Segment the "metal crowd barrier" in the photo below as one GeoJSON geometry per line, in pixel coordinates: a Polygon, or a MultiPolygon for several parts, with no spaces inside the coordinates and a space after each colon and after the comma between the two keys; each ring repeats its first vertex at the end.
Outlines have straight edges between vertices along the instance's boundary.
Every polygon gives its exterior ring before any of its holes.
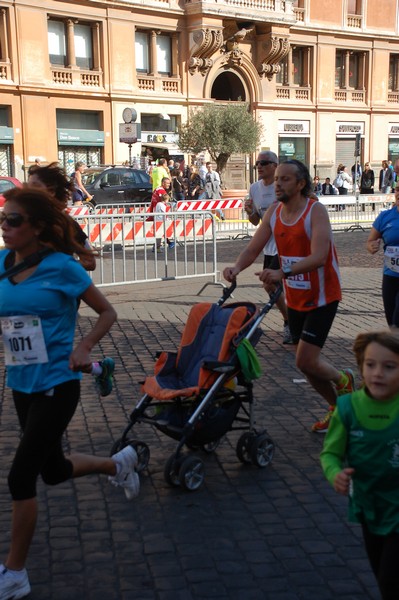
{"type": "Polygon", "coordinates": [[[159,213],[117,213],[89,214],[75,217],[82,227],[98,254],[96,270],[92,274],[93,282],[100,286],[119,285],[129,283],[151,282],[162,280],[201,277],[212,278],[213,282],[217,283],[216,222],[210,211],[178,211],[170,212],[159,220],[159,213]],[[155,217],[157,220],[147,220],[155,217]]]}
{"type": "Polygon", "coordinates": [[[356,195],[338,196],[340,195],[328,196],[320,196],[319,201],[325,205],[329,213],[330,220],[333,231],[352,231],[358,229],[363,229],[370,228],[375,219],[381,211],[392,207],[394,200],[394,194],[363,195],[357,194],[356,195]]]}

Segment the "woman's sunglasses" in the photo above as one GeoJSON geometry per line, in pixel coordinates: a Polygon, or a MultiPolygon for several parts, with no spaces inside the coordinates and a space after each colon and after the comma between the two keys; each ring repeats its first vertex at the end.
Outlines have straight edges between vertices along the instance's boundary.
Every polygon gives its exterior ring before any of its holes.
{"type": "Polygon", "coordinates": [[[0,225],[1,225],[6,222],[9,226],[13,228],[16,228],[20,227],[23,223],[29,221],[24,216],[19,213],[13,213],[5,214],[4,212],[0,212],[0,225]]]}

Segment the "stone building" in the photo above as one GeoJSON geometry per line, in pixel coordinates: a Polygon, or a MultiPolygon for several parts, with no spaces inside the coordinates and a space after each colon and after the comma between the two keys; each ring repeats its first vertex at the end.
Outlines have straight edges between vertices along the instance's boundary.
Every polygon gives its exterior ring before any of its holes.
{"type": "MultiPolygon", "coordinates": [[[[247,101],[254,115],[264,126],[261,146],[278,152],[281,159],[295,157],[306,162],[312,174],[333,176],[339,162],[352,166],[356,133],[361,135],[361,162],[368,160],[378,169],[383,159],[399,157],[399,26],[397,0],[386,0],[383,6],[375,0],[82,0],[74,2],[61,0],[0,0],[0,175],[13,174],[24,179],[24,169],[37,158],[45,162],[59,160],[71,171],[76,160],[83,160],[90,164],[120,163],[131,158],[134,162],[164,154],[179,156],[178,133],[180,124],[187,119],[189,109],[214,101],[247,101]],[[138,142],[129,145],[119,142],[124,108],[133,108],[137,115],[138,142]]],[[[243,187],[249,183],[253,157],[234,156],[229,165],[225,183],[230,187],[243,187]]]]}

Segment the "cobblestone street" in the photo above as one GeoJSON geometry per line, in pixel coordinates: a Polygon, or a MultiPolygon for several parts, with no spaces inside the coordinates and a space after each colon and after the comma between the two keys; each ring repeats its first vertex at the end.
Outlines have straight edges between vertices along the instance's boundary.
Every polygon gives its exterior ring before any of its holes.
{"type": "MultiPolygon", "coordinates": [[[[240,464],[234,451],[238,435],[228,435],[214,454],[202,456],[206,470],[205,485],[193,494],[167,485],[163,475],[165,462],[176,446],[174,441],[143,425],[135,428],[135,436],[150,445],[151,457],[148,470],[141,477],[141,493],[138,499],[128,503],[122,491],[109,485],[104,477],[93,476],[69,482],[51,489],[40,482],[38,490],[40,506],[39,522],[27,566],[32,586],[32,600],[272,600],[378,600],[379,595],[362,544],[359,528],[348,524],[346,517],[346,499],[335,494],[323,478],[318,458],[324,437],[310,433],[310,425],[324,413],[326,407],[295,367],[292,347],[282,345],[282,322],[279,312],[273,308],[262,323],[263,335],[257,347],[264,375],[255,382],[256,421],[267,429],[277,447],[272,465],[264,469],[240,464]]],[[[66,450],[108,455],[113,442],[123,433],[130,412],[141,395],[140,383],[152,370],[156,350],[176,348],[191,304],[200,301],[217,301],[221,288],[211,285],[198,297],[203,281],[181,280],[108,288],[104,291],[119,313],[119,321],[92,356],[112,355],[116,362],[114,391],[108,398],[100,398],[89,375],[83,378],[82,399],[65,440],[66,450]]],[[[368,232],[354,231],[335,235],[341,265],[344,297],[323,353],[338,367],[356,367],[351,348],[356,333],[370,328],[385,328],[380,290],[382,255],[369,256],[364,248],[368,232]]],[[[0,409],[0,484],[1,522],[0,551],[3,559],[9,543],[10,502],[6,479],[18,437],[18,426],[9,390],[3,388],[0,409]]],[[[234,299],[263,303],[266,297],[251,269],[240,275],[234,299]]],[[[236,256],[247,241],[229,241],[218,244],[219,271],[236,256]]],[[[81,306],[79,328],[84,332],[92,325],[92,314],[81,306]]]]}

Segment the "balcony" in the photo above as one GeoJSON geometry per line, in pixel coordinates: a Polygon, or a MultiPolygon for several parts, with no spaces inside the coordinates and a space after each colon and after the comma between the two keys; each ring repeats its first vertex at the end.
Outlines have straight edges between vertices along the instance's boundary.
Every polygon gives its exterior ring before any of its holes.
{"type": "Polygon", "coordinates": [[[293,9],[295,17],[297,23],[302,24],[305,22],[305,8],[295,7],[293,9]]]}
{"type": "Polygon", "coordinates": [[[11,66],[9,62],[1,61],[0,64],[0,81],[2,81],[2,82],[11,80],[11,66]]]}
{"type": "Polygon", "coordinates": [[[103,87],[102,75],[102,71],[96,71],[57,67],[51,67],[52,77],[53,83],[57,85],[71,87],[98,88],[103,87]]]}
{"type": "Polygon", "coordinates": [[[388,103],[393,104],[398,104],[399,102],[399,91],[389,91],[388,94],[388,103]]]}
{"type": "Polygon", "coordinates": [[[288,86],[278,85],[276,88],[276,95],[277,99],[291,101],[304,101],[308,102],[311,101],[311,89],[308,87],[288,86]]]}
{"type": "Polygon", "coordinates": [[[353,29],[361,30],[362,28],[362,17],[363,16],[359,15],[348,14],[347,17],[347,27],[353,29]]]}
{"type": "Polygon", "coordinates": [[[166,78],[147,75],[137,75],[137,86],[140,92],[152,92],[174,94],[180,94],[180,89],[181,83],[180,78],[164,77],[166,78]]]}
{"type": "Polygon", "coordinates": [[[292,4],[292,0],[185,0],[185,11],[190,14],[212,14],[234,18],[241,17],[247,21],[264,21],[266,17],[268,22],[281,24],[282,22],[292,25],[296,23],[296,16],[292,4]]]}
{"type": "Polygon", "coordinates": [[[365,90],[353,90],[339,89],[335,91],[335,102],[354,103],[365,103],[366,99],[366,94],[365,90]]]}

